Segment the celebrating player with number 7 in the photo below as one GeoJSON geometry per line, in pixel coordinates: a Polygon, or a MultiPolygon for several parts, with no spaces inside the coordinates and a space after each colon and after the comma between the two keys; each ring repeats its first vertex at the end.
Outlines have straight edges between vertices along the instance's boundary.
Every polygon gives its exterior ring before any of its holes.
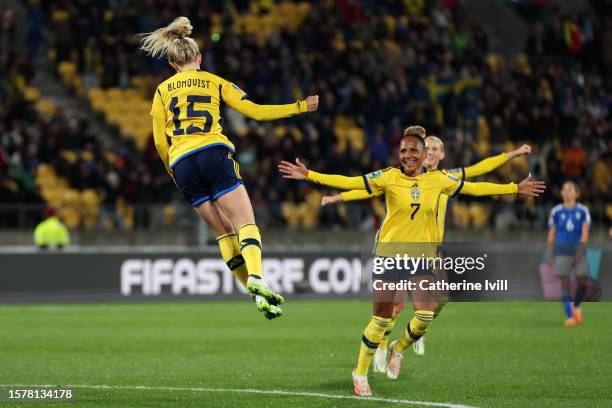
{"type": "MultiPolygon", "coordinates": [[[[418,127],[411,127],[406,129],[400,142],[398,168],[386,168],[363,176],[353,177],[323,174],[308,170],[298,159],[295,164],[283,161],[279,165],[279,170],[287,179],[304,180],[343,190],[366,190],[372,194],[385,194],[387,213],[378,234],[375,252],[377,257],[391,258],[404,255],[418,257],[425,251],[425,257],[434,256],[438,245],[437,220],[438,199],[441,194],[452,196],[463,194],[478,196],[508,194],[520,194],[530,196],[537,196],[544,191],[545,185],[540,181],[532,181],[529,176],[518,184],[470,183],[441,171],[426,172],[423,165],[427,154],[424,139],[420,133],[412,130],[418,127]]],[[[424,334],[433,319],[436,304],[434,291],[419,290],[421,281],[434,282],[433,271],[424,267],[409,273],[399,268],[387,270],[377,276],[377,280],[397,282],[398,278],[414,281],[417,289],[411,290],[415,312],[401,338],[391,344],[391,358],[386,375],[393,379],[398,376],[404,351],[424,334]]],[[[388,286],[378,289],[375,283],[373,290],[373,316],[364,331],[357,362],[352,374],[355,394],[362,396],[371,396],[367,375],[373,355],[389,326],[393,311],[393,304],[397,291],[388,286]]]]}
{"type": "Polygon", "coordinates": [[[318,110],[318,96],[311,96],[287,105],[258,105],[248,100],[247,94],[234,84],[216,75],[199,69],[202,61],[202,56],[194,39],[189,37],[193,28],[186,17],[178,17],[169,26],[141,35],[141,49],[153,57],[167,57],[169,63],[177,72],[157,87],[150,112],[153,118],[153,134],[156,148],[167,170],[184,196],[216,235],[221,254],[230,269],[253,297],[258,309],[269,319],[280,316],[282,312],[279,306],[285,300],[271,289],[262,278],[261,239],[259,230],[256,225],[250,199],[242,183],[237,162],[233,161],[234,146],[223,133],[220,107],[225,103],[239,112],[256,120],[272,120],[318,110]]]}

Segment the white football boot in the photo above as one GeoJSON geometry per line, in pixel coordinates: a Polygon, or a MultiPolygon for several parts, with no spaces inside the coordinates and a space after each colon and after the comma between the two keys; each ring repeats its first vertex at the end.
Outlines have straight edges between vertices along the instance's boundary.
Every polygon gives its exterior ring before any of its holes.
{"type": "Polygon", "coordinates": [[[352,376],[354,388],[355,395],[360,396],[370,396],[372,395],[368,380],[367,374],[363,375],[356,374],[353,368],[352,376]]]}
{"type": "Polygon", "coordinates": [[[398,352],[395,347],[398,342],[397,340],[391,343],[390,347],[391,353],[389,362],[387,366],[387,377],[390,379],[397,379],[401,368],[401,364],[403,359],[402,353],[398,352]]]}
{"type": "Polygon", "coordinates": [[[422,336],[418,341],[414,342],[412,346],[414,351],[416,355],[421,356],[425,354],[425,336],[422,336]]]}
{"type": "Polygon", "coordinates": [[[373,363],[373,371],[379,373],[386,373],[387,369],[387,360],[388,350],[385,346],[385,348],[378,347],[374,354],[373,363]]]}

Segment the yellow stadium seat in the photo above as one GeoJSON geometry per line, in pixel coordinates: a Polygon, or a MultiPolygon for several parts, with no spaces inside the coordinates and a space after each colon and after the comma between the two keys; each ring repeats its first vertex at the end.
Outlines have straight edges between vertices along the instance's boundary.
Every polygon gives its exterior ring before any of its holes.
{"type": "Polygon", "coordinates": [[[106,160],[108,164],[112,164],[115,163],[116,159],[116,157],[115,153],[109,150],[108,150],[104,152],[104,159],[106,160]]]}
{"type": "Polygon", "coordinates": [[[487,222],[489,218],[490,211],[489,207],[484,205],[480,203],[471,203],[469,210],[472,221],[472,224],[475,228],[480,229],[486,226],[487,222]]]}
{"type": "Polygon", "coordinates": [[[313,229],[317,224],[318,219],[320,212],[320,204],[322,196],[321,192],[317,190],[313,190],[306,195],[305,201],[302,205],[301,214],[303,227],[306,229],[313,229]]]}
{"type": "Polygon", "coordinates": [[[10,190],[14,193],[17,193],[19,190],[19,185],[14,180],[6,179],[4,182],[4,187],[8,188],[10,190]]]}
{"type": "Polygon", "coordinates": [[[65,81],[68,79],[75,77],[77,74],[77,68],[76,64],[71,61],[63,61],[58,64],[58,71],[63,80],[65,81]]]}
{"type": "Polygon", "coordinates": [[[37,174],[40,175],[55,175],[55,171],[51,165],[44,163],[42,163],[38,165],[37,170],[37,174]]]}
{"type": "Polygon", "coordinates": [[[96,190],[92,189],[85,189],[80,192],[80,199],[82,204],[86,206],[95,206],[100,204],[101,200],[100,196],[99,195],[96,190]]]}
{"type": "Polygon", "coordinates": [[[56,182],[56,177],[53,175],[37,175],[35,179],[35,184],[40,188],[38,189],[47,188],[52,188],[55,186],[56,182]]]}
{"type": "Polygon", "coordinates": [[[94,160],[94,156],[93,152],[89,151],[90,150],[86,150],[81,152],[81,159],[85,161],[92,161],[94,160]]]}
{"type": "Polygon", "coordinates": [[[69,188],[69,185],[67,180],[63,178],[57,178],[56,181],[56,188],[61,189],[65,189],[69,188]]]}
{"type": "Polygon", "coordinates": [[[107,122],[114,125],[119,125],[120,122],[123,117],[123,116],[122,112],[116,111],[107,111],[105,117],[107,122]]]}
{"type": "Polygon", "coordinates": [[[80,223],[80,213],[75,209],[71,207],[67,207],[65,208],[61,208],[58,212],[59,217],[62,219],[64,223],[69,229],[73,230],[79,227],[80,223]]]}
{"type": "Polygon", "coordinates": [[[40,97],[40,92],[36,87],[32,86],[27,86],[24,91],[24,98],[28,101],[30,102],[38,100],[40,97]]]}
{"type": "Polygon", "coordinates": [[[279,138],[284,138],[286,135],[288,130],[287,127],[280,125],[279,126],[275,126],[272,133],[274,137],[279,138]]]}
{"type": "Polygon", "coordinates": [[[72,80],[72,86],[75,92],[79,97],[83,97],[85,92],[84,84],[81,75],[76,75],[72,80]]]}
{"type": "Polygon", "coordinates": [[[127,205],[124,210],[123,214],[120,215],[122,215],[124,228],[126,230],[133,230],[135,223],[134,210],[134,206],[132,205],[127,205]]]}
{"type": "Polygon", "coordinates": [[[141,94],[140,93],[137,89],[132,88],[128,88],[123,91],[124,99],[128,101],[137,100],[141,98],[141,94]]]}
{"type": "Polygon", "coordinates": [[[64,190],[63,190],[61,199],[63,205],[69,207],[73,208],[78,209],[78,208],[80,204],[80,195],[78,191],[79,190],[71,189],[66,189],[64,190]]]}
{"type": "Polygon", "coordinates": [[[62,192],[54,188],[47,188],[45,187],[40,190],[40,194],[51,207],[58,207],[62,202],[62,192]]]}
{"type": "Polygon", "coordinates": [[[146,76],[133,76],[131,80],[131,85],[141,92],[144,92],[148,86],[149,80],[146,76]]]}
{"type": "Polygon", "coordinates": [[[354,148],[358,151],[362,151],[365,147],[365,132],[360,128],[355,126],[347,130],[346,136],[348,140],[349,140],[353,148],[354,148]]]}
{"type": "Polygon", "coordinates": [[[78,156],[76,152],[67,150],[63,150],[60,152],[60,156],[69,163],[71,164],[75,164],[78,160],[78,156]]]}
{"type": "Polygon", "coordinates": [[[95,189],[86,189],[81,191],[80,196],[82,219],[84,227],[89,230],[93,228],[97,225],[99,217],[100,208],[99,207],[101,199],[95,189]]]}
{"type": "Polygon", "coordinates": [[[168,204],[163,207],[163,225],[168,226],[176,225],[176,209],[172,204],[168,204]]]}
{"type": "Polygon", "coordinates": [[[293,228],[297,228],[299,224],[300,218],[298,207],[296,204],[289,202],[284,202],[281,207],[281,211],[283,218],[287,223],[289,227],[293,228]]]}
{"type": "Polygon", "coordinates": [[[606,215],[609,220],[612,220],[612,204],[607,204],[605,210],[606,215]]]}
{"type": "Polygon", "coordinates": [[[452,211],[454,222],[455,220],[455,225],[459,227],[464,229],[469,226],[470,219],[470,215],[469,210],[466,204],[459,202],[455,202],[452,207],[452,211]]]}
{"type": "Polygon", "coordinates": [[[123,100],[124,96],[124,92],[119,88],[111,88],[106,91],[107,100],[111,100],[118,101],[123,100]]]}
{"type": "Polygon", "coordinates": [[[134,140],[136,146],[139,150],[143,150],[145,149],[147,144],[147,139],[138,138],[134,139],[134,140]]]}
{"type": "Polygon", "coordinates": [[[103,89],[99,88],[91,88],[88,92],[88,97],[90,100],[96,98],[100,98],[104,96],[105,95],[105,91],[103,89]]]}
{"type": "Polygon", "coordinates": [[[52,117],[55,112],[56,108],[55,104],[51,101],[43,98],[44,99],[39,99],[36,103],[36,109],[48,120],[52,117]]]}

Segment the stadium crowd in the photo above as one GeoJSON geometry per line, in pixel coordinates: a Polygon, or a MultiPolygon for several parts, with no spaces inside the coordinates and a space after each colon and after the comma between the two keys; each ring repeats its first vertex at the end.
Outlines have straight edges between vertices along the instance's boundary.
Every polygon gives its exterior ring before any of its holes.
{"type": "MultiPolygon", "coordinates": [[[[448,168],[469,164],[525,142],[534,145],[534,154],[526,160],[513,162],[486,179],[503,182],[518,181],[530,172],[552,186],[541,200],[496,201],[492,204],[464,198],[452,207],[457,225],[544,225],[546,212],[558,200],[561,181],[570,178],[578,182],[595,220],[604,220],[612,202],[612,135],[610,78],[612,21],[598,16],[544,12],[532,18],[526,53],[509,62],[489,52],[488,37],[460,0],[355,1],[343,0],[300,3],[270,1],[136,1],[85,0],[41,1],[29,1],[30,20],[41,22],[53,41],[49,59],[56,65],[66,60],[76,61],[85,88],[129,87],[137,77],[145,79],[146,97],[152,96],[156,85],[171,73],[164,61],[151,61],[139,52],[133,34],[151,31],[179,15],[189,16],[204,53],[204,68],[236,82],[257,103],[284,103],[317,92],[321,97],[319,112],[305,120],[300,118],[271,123],[254,123],[227,111],[226,133],[237,142],[237,158],[259,221],[265,225],[285,223],[296,228],[338,224],[376,226],[385,209],[375,201],[320,210],[321,191],[305,185],[286,184],[276,171],[276,162],[298,156],[320,171],[356,175],[395,163],[396,149],[403,127],[418,123],[444,140],[447,155],[442,165],[448,168]],[[287,18],[268,18],[284,11],[287,18]]],[[[44,48],[44,36],[32,28],[28,34],[32,56],[16,58],[3,45],[0,59],[1,98],[0,103],[0,202],[40,202],[33,179],[38,163],[50,163],[73,187],[97,189],[105,205],[113,207],[119,198],[130,203],[172,202],[174,188],[155,152],[152,140],[141,152],[129,137],[118,137],[110,155],[96,140],[83,116],[68,116],[58,108],[49,118],[37,111],[23,92],[36,71],[31,59],[44,48]],[[59,153],[66,150],[77,152],[76,159],[59,153]]],[[[11,28],[3,10],[2,44],[11,44],[11,28]]]]}

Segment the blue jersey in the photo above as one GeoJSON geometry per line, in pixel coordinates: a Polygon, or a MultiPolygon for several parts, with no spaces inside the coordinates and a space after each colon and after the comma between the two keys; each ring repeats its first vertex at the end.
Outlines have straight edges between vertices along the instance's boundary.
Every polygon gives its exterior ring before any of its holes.
{"type": "Polygon", "coordinates": [[[582,228],[584,224],[591,225],[591,219],[588,208],[581,204],[577,203],[573,208],[565,208],[562,203],[552,208],[549,219],[548,226],[556,228],[556,235],[555,240],[554,255],[575,255],[580,243],[582,234],[582,228]]]}

